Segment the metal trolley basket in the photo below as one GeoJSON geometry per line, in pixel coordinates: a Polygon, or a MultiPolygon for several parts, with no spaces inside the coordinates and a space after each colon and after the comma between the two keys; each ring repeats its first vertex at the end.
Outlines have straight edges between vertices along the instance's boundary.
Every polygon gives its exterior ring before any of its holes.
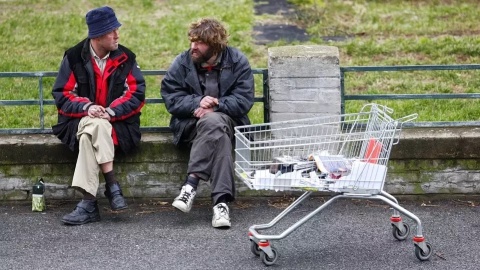
{"type": "Polygon", "coordinates": [[[416,222],[416,233],[413,239],[416,257],[421,261],[428,260],[432,253],[432,247],[422,234],[422,227],[420,219],[412,213],[400,206],[395,198],[383,190],[387,170],[387,166],[392,146],[398,143],[402,124],[417,119],[417,113],[394,120],[390,115],[394,112],[390,108],[376,104],[368,104],[363,107],[359,113],[320,117],[235,127],[235,173],[250,189],[283,191],[290,190],[299,190],[305,192],[270,222],[266,224],[254,225],[249,228],[249,234],[251,251],[262,259],[265,266],[276,263],[278,252],[269,241],[283,239],[296,229],[336,200],[342,198],[367,199],[378,199],[393,207],[393,213],[390,219],[393,236],[399,240],[406,240],[410,231],[410,226],[403,222],[399,212],[416,222]],[[334,192],[334,196],[310,213],[302,218],[279,235],[266,235],[259,232],[273,226],[309,196],[313,192],[334,192]]]}

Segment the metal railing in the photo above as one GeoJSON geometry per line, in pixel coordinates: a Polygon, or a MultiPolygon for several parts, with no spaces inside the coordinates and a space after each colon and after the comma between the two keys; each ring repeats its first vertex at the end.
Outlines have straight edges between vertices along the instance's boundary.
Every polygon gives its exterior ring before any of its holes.
{"type": "MultiPolygon", "coordinates": [[[[349,95],[345,94],[345,73],[352,72],[380,72],[403,71],[427,71],[450,70],[480,70],[480,65],[474,64],[469,64],[467,65],[429,65],[383,66],[368,66],[346,67],[340,67],[341,101],[341,114],[345,113],[345,101],[350,100],[366,100],[370,101],[377,100],[391,100],[424,99],[476,99],[480,98],[480,93],[434,94],[375,94],[349,95]]],[[[480,121],[445,121],[443,122],[417,122],[407,123],[406,126],[423,127],[460,126],[480,126],[480,121]]]]}
{"type": "MultiPolygon", "coordinates": [[[[45,106],[55,104],[53,99],[45,99],[45,92],[43,78],[56,77],[58,72],[0,72],[0,78],[38,78],[38,85],[39,99],[18,100],[0,100],[0,106],[14,106],[35,105],[39,106],[39,114],[40,128],[6,128],[0,129],[0,134],[51,134],[53,130],[49,127],[45,127],[45,106]]],[[[254,75],[260,75],[262,79],[262,96],[255,96],[254,102],[259,103],[263,103],[263,116],[264,122],[268,122],[270,120],[269,111],[269,97],[268,74],[268,69],[252,69],[254,75]]],[[[150,132],[166,132],[170,131],[167,126],[155,127],[143,126],[140,130],[150,132]]],[[[142,72],[144,76],[164,76],[167,70],[147,70],[142,72]]],[[[146,98],[146,104],[164,103],[163,98],[146,98]]],[[[48,89],[48,93],[50,94],[51,89],[48,89]]]]}
{"type": "MultiPolygon", "coordinates": [[[[345,114],[345,101],[362,100],[368,101],[379,100],[438,99],[480,99],[480,93],[432,94],[369,94],[355,95],[345,94],[345,74],[350,72],[380,72],[403,71],[424,71],[447,70],[480,70],[480,65],[473,64],[469,65],[427,65],[405,66],[368,66],[346,67],[340,67],[341,107],[341,113],[345,114]]],[[[44,108],[48,105],[54,105],[54,99],[44,99],[45,93],[43,79],[47,77],[56,77],[57,72],[0,72],[0,78],[25,77],[31,77],[38,78],[38,84],[39,98],[26,100],[0,100],[0,106],[29,105],[38,105],[40,110],[39,116],[40,128],[9,128],[0,129],[0,134],[21,134],[52,133],[51,128],[45,127],[44,114],[44,108]]],[[[269,108],[270,108],[269,99],[268,69],[253,69],[254,75],[261,75],[262,81],[262,96],[256,96],[254,100],[257,103],[263,103],[263,118],[265,123],[270,121],[269,108]]],[[[454,121],[446,122],[420,122],[408,123],[408,126],[425,126],[429,127],[448,126],[480,126],[480,121],[454,121]]],[[[164,70],[148,70],[143,72],[144,76],[163,76],[167,72],[164,70]]],[[[163,132],[169,131],[169,127],[150,127],[141,127],[142,131],[163,132]]],[[[147,98],[146,102],[147,104],[164,102],[162,98],[147,98]]]]}

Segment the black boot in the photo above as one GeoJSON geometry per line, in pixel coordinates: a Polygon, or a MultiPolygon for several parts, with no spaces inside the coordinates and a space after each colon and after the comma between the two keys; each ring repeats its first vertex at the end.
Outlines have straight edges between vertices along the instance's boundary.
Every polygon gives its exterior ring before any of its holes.
{"type": "Polygon", "coordinates": [[[122,192],[118,183],[117,183],[109,185],[107,184],[105,185],[106,191],[105,189],[104,195],[108,198],[112,210],[120,210],[125,209],[128,207],[122,192]]]}
{"type": "Polygon", "coordinates": [[[62,218],[62,223],[70,225],[76,225],[87,224],[85,223],[100,221],[99,208],[96,200],[82,200],[77,204],[75,209],[70,213],[66,215],[62,218]]]}

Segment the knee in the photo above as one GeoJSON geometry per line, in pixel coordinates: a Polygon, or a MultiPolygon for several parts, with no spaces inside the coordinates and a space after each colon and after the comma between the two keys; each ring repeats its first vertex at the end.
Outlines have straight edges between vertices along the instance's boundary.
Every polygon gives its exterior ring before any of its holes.
{"type": "Polygon", "coordinates": [[[220,122],[222,119],[219,113],[213,112],[205,114],[202,118],[200,118],[198,122],[201,123],[208,124],[212,124],[220,122]]]}
{"type": "Polygon", "coordinates": [[[101,129],[103,129],[107,130],[111,129],[112,125],[111,124],[108,120],[99,118],[93,118],[92,121],[93,119],[92,123],[97,127],[101,129]]]}
{"type": "Polygon", "coordinates": [[[110,122],[108,120],[99,118],[93,118],[86,116],[84,117],[83,117],[79,125],[79,130],[88,132],[88,130],[104,129],[107,130],[111,128],[112,126],[110,122]]]}
{"type": "Polygon", "coordinates": [[[103,134],[103,136],[107,136],[111,135],[112,130],[112,126],[110,122],[108,120],[104,119],[96,118],[92,118],[91,122],[90,123],[92,128],[91,128],[89,133],[92,135],[97,136],[101,134],[103,134]]]}
{"type": "Polygon", "coordinates": [[[217,129],[222,127],[223,125],[223,121],[221,117],[218,113],[212,112],[207,114],[198,120],[197,124],[197,128],[200,129],[206,129],[204,128],[213,129],[217,129]]]}

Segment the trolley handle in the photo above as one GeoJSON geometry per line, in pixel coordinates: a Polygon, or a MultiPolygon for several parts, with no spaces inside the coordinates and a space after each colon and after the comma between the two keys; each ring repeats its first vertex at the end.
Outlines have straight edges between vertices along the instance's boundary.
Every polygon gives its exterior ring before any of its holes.
{"type": "Polygon", "coordinates": [[[399,140],[400,136],[403,126],[404,123],[410,122],[416,119],[417,119],[418,115],[417,113],[413,113],[415,114],[408,115],[400,118],[396,120],[398,124],[397,123],[397,127],[398,133],[397,133],[393,142],[393,145],[395,145],[399,143],[399,140]]]}
{"type": "Polygon", "coordinates": [[[403,124],[404,123],[410,122],[414,120],[418,117],[418,114],[416,113],[402,117],[396,120],[400,123],[401,128],[403,124]]]}
{"type": "Polygon", "coordinates": [[[369,112],[372,110],[371,108],[375,108],[388,114],[390,115],[395,111],[391,108],[380,104],[374,103],[367,103],[369,104],[365,104],[361,109],[360,112],[369,112]],[[370,108],[370,109],[367,110],[367,108],[370,108]]]}

